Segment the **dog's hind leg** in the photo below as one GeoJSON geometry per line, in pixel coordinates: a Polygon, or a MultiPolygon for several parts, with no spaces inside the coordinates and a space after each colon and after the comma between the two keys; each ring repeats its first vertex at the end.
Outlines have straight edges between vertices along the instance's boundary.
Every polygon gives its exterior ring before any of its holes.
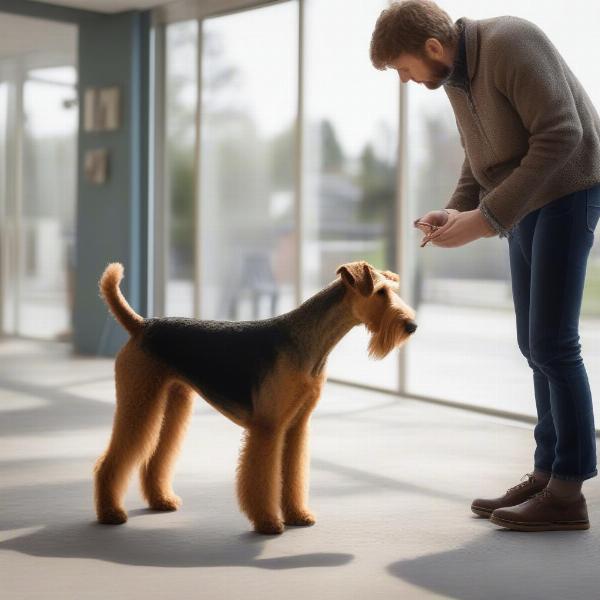
{"type": "Polygon", "coordinates": [[[127,515],[123,506],[123,498],[132,469],[140,462],[146,459],[155,449],[165,408],[165,399],[168,380],[165,370],[155,361],[146,356],[131,340],[120,352],[115,363],[115,373],[117,400],[111,439],[107,450],[98,460],[95,467],[95,501],[98,521],[102,523],[119,524],[127,521],[127,515]]]}
{"type": "Polygon", "coordinates": [[[182,383],[174,382],[170,387],[168,391],[165,413],[157,446],[150,458],[141,466],[140,476],[143,495],[152,509],[166,511],[177,510],[181,504],[181,500],[174,492],[172,488],[172,472],[177,457],[192,413],[195,393],[192,388],[182,383]]]}

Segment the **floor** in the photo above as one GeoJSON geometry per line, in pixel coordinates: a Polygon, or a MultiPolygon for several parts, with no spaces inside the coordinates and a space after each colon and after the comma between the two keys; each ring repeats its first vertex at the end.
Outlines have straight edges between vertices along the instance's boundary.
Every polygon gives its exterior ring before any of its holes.
{"type": "Polygon", "coordinates": [[[91,469],[94,461],[108,440],[113,410],[112,360],[71,357],[67,345],[26,341],[2,341],[0,347],[0,574],[2,597],[8,600],[43,599],[205,598],[318,599],[483,599],[572,600],[597,598],[600,587],[600,487],[595,479],[585,487],[593,528],[586,532],[522,534],[501,530],[470,514],[469,505],[474,496],[500,494],[530,468],[531,426],[330,383],[312,421],[311,506],[319,520],[313,528],[289,528],[279,537],[263,537],[252,533],[236,505],[233,483],[241,430],[199,400],[177,470],[175,487],[185,504],[177,513],[159,514],[146,510],[133,480],[127,499],[130,519],[124,526],[100,526],[93,521],[91,469]]]}

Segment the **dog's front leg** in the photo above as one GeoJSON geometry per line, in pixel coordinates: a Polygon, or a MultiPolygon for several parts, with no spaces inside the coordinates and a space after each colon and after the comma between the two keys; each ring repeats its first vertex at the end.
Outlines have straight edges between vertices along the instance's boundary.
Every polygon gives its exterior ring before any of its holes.
{"type": "Polygon", "coordinates": [[[283,433],[280,428],[273,426],[253,426],[245,431],[245,441],[240,456],[240,462],[238,467],[237,488],[238,500],[241,508],[253,523],[256,532],[264,534],[278,534],[283,532],[284,526],[280,511],[282,478],[281,474],[282,468],[283,433]]]}
{"type": "Polygon", "coordinates": [[[308,507],[309,451],[309,431],[310,411],[308,410],[300,415],[295,423],[288,429],[285,441],[283,460],[282,506],[285,524],[297,526],[306,526],[313,525],[316,521],[315,517],[308,507]]]}

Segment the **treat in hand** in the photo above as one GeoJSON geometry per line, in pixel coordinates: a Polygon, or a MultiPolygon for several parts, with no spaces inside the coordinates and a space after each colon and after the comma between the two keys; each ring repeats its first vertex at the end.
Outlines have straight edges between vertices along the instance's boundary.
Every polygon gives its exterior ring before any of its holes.
{"type": "Polygon", "coordinates": [[[448,222],[449,214],[446,210],[429,211],[427,214],[414,221],[413,225],[422,231],[426,234],[421,243],[421,247],[424,247],[430,240],[430,235],[448,222]]]}

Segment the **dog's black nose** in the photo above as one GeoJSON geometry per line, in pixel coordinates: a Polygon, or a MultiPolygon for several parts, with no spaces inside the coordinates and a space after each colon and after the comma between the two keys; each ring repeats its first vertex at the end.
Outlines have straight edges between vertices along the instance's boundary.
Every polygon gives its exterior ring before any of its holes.
{"type": "Polygon", "coordinates": [[[407,321],[405,327],[406,331],[410,334],[414,333],[416,331],[417,327],[417,326],[416,322],[412,321],[407,321]]]}

